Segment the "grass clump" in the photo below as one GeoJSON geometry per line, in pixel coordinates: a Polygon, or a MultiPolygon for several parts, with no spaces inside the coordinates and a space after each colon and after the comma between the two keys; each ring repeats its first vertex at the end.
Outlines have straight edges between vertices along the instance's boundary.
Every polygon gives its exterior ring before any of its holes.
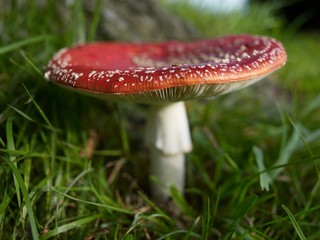
{"type": "Polygon", "coordinates": [[[283,29],[282,21],[272,15],[272,6],[248,9],[245,15],[238,13],[228,17],[206,12],[201,14],[187,5],[179,9],[171,6],[177,15],[188,17],[207,37],[242,32],[271,35],[280,39],[288,50],[289,62],[284,68],[263,82],[244,90],[215,99],[187,103],[194,145],[194,151],[188,155],[186,194],[182,196],[172,189],[174,205],[163,205],[155,203],[148,195],[148,155],[142,141],[144,124],[145,108],[141,106],[106,102],[73,93],[47,83],[42,76],[43,70],[48,61],[57,50],[73,43],[93,40],[97,18],[92,22],[89,34],[85,30],[81,6],[76,4],[69,7],[76,19],[67,27],[61,28],[61,21],[55,18],[60,6],[57,1],[50,1],[39,11],[37,1],[27,2],[27,12],[16,0],[0,10],[1,21],[0,74],[0,239],[224,239],[319,239],[319,205],[320,113],[319,83],[317,79],[320,74],[315,64],[319,61],[317,43],[320,33],[297,33],[283,29]]]}

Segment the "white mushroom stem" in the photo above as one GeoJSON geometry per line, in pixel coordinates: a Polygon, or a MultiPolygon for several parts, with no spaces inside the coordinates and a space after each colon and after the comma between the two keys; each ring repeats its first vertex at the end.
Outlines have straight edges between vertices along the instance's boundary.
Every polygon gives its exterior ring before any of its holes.
{"type": "Polygon", "coordinates": [[[155,177],[158,181],[152,182],[151,187],[152,194],[155,199],[159,201],[164,201],[170,197],[170,187],[174,186],[182,195],[184,191],[185,173],[185,153],[192,151],[192,144],[189,127],[189,124],[184,102],[177,102],[152,106],[148,120],[146,132],[146,140],[151,152],[151,175],[155,177]]]}

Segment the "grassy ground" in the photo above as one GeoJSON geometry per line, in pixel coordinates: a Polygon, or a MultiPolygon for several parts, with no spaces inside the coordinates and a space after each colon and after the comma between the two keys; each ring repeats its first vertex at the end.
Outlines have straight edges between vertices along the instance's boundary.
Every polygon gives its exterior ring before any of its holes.
{"type": "MultiPolygon", "coordinates": [[[[91,26],[90,35],[83,32],[81,17],[75,17],[75,22],[61,31],[61,21],[55,17],[55,2],[50,0],[51,9],[43,8],[40,16],[32,0],[28,11],[14,6],[10,12],[0,11],[0,180],[0,239],[169,239],[320,239],[320,191],[319,170],[320,148],[319,110],[320,71],[317,64],[320,60],[319,33],[296,33],[296,22],[284,30],[282,20],[273,16],[273,8],[269,5],[254,7],[244,15],[236,14],[229,16],[200,13],[186,6],[170,6],[175,13],[183,16],[199,27],[206,37],[243,32],[270,35],[282,41],[287,49],[289,61],[285,67],[264,81],[249,88],[208,101],[189,102],[187,105],[195,150],[188,155],[186,195],[181,196],[173,191],[173,197],[177,207],[157,204],[149,197],[148,180],[148,154],[142,142],[146,108],[142,106],[107,102],[79,95],[44,82],[43,69],[55,51],[87,36],[87,40],[93,40],[95,25],[91,26]]],[[[80,14],[77,8],[70,9],[80,14]]]]}

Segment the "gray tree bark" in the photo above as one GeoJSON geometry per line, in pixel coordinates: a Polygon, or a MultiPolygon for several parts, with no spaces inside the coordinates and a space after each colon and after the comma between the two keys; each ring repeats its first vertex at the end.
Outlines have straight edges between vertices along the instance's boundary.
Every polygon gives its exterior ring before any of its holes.
{"type": "MultiPolygon", "coordinates": [[[[195,27],[185,21],[174,15],[160,4],[158,0],[56,0],[53,5],[52,1],[42,0],[36,0],[36,2],[28,0],[0,0],[0,8],[2,8],[2,12],[10,12],[12,8],[19,8],[28,11],[30,5],[37,4],[39,11],[35,14],[43,14],[43,9],[55,6],[51,11],[58,16],[56,19],[61,25],[61,27],[56,34],[63,34],[69,26],[77,20],[77,11],[85,11],[85,17],[84,21],[87,28],[85,32],[89,32],[90,25],[93,20],[97,8],[98,10],[98,20],[99,18],[96,40],[142,41],[186,40],[198,38],[200,34],[195,27]]],[[[0,18],[0,30],[4,27],[0,18]]]]}
{"type": "MultiPolygon", "coordinates": [[[[99,37],[108,38],[115,40],[132,41],[172,40],[181,40],[193,38],[199,36],[199,32],[190,24],[175,16],[162,6],[155,0],[103,0],[100,14],[101,20],[99,24],[99,37]]],[[[85,1],[84,4],[85,9],[88,10],[89,16],[94,12],[96,1],[85,1]]]]}

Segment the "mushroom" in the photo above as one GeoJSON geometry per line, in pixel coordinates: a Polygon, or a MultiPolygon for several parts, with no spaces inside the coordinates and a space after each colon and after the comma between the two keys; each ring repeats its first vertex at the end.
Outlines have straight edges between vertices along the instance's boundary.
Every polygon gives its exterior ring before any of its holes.
{"type": "Polygon", "coordinates": [[[246,87],[267,76],[284,65],[287,58],[286,53],[281,43],[270,37],[247,35],[236,35],[191,42],[185,42],[171,41],[159,43],[135,43],[101,42],[80,45],[59,51],[49,63],[45,72],[45,78],[50,81],[93,96],[113,100],[150,104],[151,108],[146,127],[146,140],[151,152],[151,172],[159,181],[151,186],[153,196],[161,202],[171,196],[169,186],[175,186],[182,195],[184,190],[185,154],[192,150],[192,144],[184,101],[195,99],[208,98],[246,87]]]}

